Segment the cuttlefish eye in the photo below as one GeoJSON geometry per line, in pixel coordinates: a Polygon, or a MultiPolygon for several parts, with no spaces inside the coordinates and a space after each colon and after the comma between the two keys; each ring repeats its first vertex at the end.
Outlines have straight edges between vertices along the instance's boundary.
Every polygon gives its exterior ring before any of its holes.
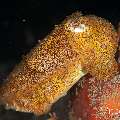
{"type": "Polygon", "coordinates": [[[82,14],[78,12],[77,13],[72,15],[72,16],[67,18],[64,22],[65,22],[64,25],[66,28],[66,30],[69,30],[70,32],[77,33],[84,33],[88,31],[89,27],[88,25],[84,23],[84,20],[83,22],[80,20],[84,19],[82,18],[82,14]]]}

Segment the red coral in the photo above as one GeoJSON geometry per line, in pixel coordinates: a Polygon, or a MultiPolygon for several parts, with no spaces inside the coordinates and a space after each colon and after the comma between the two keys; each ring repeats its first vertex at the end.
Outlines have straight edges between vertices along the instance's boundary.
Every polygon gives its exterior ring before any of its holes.
{"type": "Polygon", "coordinates": [[[75,116],[76,120],[111,120],[115,120],[120,119],[120,75],[118,75],[109,81],[105,81],[103,80],[99,81],[94,78],[87,77],[84,81],[84,82],[81,89],[77,92],[79,93],[74,98],[73,104],[72,102],[72,107],[73,115],[75,116]]]}

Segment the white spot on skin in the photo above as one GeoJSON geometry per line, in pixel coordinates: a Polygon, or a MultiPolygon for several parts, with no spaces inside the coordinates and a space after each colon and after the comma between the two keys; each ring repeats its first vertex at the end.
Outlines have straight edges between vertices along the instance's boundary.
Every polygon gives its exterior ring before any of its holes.
{"type": "Polygon", "coordinates": [[[83,24],[78,25],[80,26],[73,28],[74,27],[69,28],[72,29],[70,30],[77,33],[82,32],[84,32],[89,28],[83,24]]]}

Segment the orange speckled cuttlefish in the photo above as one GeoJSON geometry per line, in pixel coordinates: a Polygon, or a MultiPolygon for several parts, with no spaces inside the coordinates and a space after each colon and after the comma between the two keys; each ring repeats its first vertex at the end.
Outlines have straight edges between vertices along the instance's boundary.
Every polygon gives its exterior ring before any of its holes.
{"type": "Polygon", "coordinates": [[[10,108],[16,109],[17,111],[32,112],[38,115],[44,114],[48,112],[53,104],[61,97],[65,95],[70,88],[83,76],[87,73],[89,73],[97,79],[100,80],[109,80],[113,78],[118,72],[118,65],[114,58],[116,53],[117,45],[117,34],[112,24],[106,20],[102,18],[92,15],[82,15],[78,12],[76,12],[66,18],[60,25],[55,26],[54,30],[32,49],[26,56],[13,70],[9,75],[6,82],[1,86],[0,91],[0,102],[10,108]]]}

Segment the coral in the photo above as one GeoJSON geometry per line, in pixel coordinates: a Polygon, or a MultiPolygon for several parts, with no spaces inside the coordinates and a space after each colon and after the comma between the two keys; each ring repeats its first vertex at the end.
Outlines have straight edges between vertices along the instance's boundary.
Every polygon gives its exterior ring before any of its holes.
{"type": "Polygon", "coordinates": [[[111,120],[115,120],[120,119],[120,75],[117,75],[112,79],[108,81],[104,81],[104,80],[99,81],[92,77],[88,76],[84,79],[82,86],[82,87],[78,92],[77,90],[77,95],[72,99],[73,103],[72,104],[72,116],[76,117],[75,118],[75,120],[111,120]]]}

